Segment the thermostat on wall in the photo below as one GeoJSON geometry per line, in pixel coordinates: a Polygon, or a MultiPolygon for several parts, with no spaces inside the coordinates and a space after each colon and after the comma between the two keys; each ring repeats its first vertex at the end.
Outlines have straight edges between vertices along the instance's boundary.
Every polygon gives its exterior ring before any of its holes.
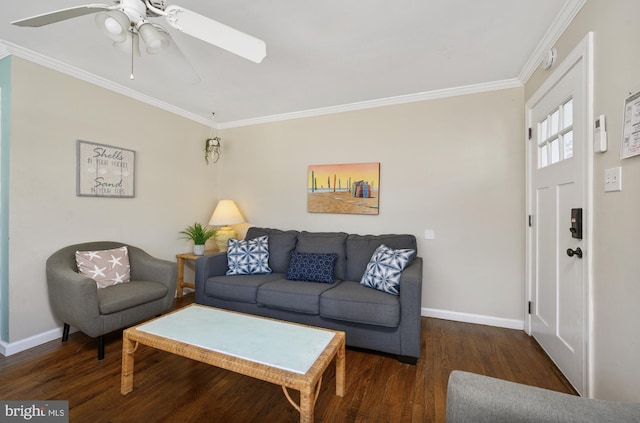
{"type": "Polygon", "coordinates": [[[607,151],[607,137],[605,117],[604,115],[600,115],[594,122],[594,152],[602,153],[607,151]]]}

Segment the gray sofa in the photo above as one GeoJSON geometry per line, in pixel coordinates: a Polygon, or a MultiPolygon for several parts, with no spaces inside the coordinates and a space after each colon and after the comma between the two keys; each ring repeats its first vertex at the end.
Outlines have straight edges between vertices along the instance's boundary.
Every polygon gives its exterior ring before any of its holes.
{"type": "Polygon", "coordinates": [[[623,403],[589,399],[470,373],[459,371],[454,371],[450,374],[446,404],[446,423],[505,423],[509,422],[534,423],[561,423],[565,422],[598,423],[611,423],[640,422],[640,404],[623,403]]]}
{"type": "Polygon", "coordinates": [[[251,227],[247,232],[246,240],[268,235],[269,263],[272,273],[247,275],[227,275],[227,253],[218,253],[202,257],[196,261],[195,280],[195,301],[200,304],[346,332],[346,345],[395,354],[403,362],[415,363],[420,356],[420,325],[422,278],[422,258],[416,256],[401,273],[399,295],[394,295],[361,285],[359,282],[373,253],[379,245],[383,244],[392,249],[415,249],[417,254],[416,238],[412,235],[357,235],[338,232],[311,232],[251,227]],[[335,280],[334,284],[294,281],[285,279],[292,251],[307,253],[336,253],[338,257],[335,266],[335,280]]]}

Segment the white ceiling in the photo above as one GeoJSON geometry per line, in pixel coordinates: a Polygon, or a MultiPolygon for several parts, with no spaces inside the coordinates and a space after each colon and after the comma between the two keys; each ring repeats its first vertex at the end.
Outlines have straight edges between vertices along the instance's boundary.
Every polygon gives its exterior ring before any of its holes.
{"type": "Polygon", "coordinates": [[[559,32],[577,12],[585,0],[318,0],[217,0],[213,1],[167,0],[167,4],[177,4],[259,38],[267,43],[267,56],[261,64],[256,64],[169,28],[161,17],[152,20],[170,29],[174,39],[200,75],[202,82],[192,85],[182,67],[166,56],[150,56],[145,53],[134,61],[135,80],[130,80],[130,57],[110,46],[111,42],[96,27],[93,16],[89,15],[37,28],[10,26],[11,21],[55,10],[90,3],[85,0],[0,0],[0,37],[9,52],[41,62],[119,91],[163,105],[197,121],[211,122],[211,113],[215,111],[215,121],[223,127],[307,111],[479,85],[520,82],[531,74],[559,32]]]}

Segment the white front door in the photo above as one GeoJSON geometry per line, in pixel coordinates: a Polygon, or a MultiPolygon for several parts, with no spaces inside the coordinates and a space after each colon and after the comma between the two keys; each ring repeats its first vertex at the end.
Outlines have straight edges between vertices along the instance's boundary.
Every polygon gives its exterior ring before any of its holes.
{"type": "MultiPolygon", "coordinates": [[[[587,323],[588,301],[588,247],[589,185],[588,158],[591,153],[589,132],[591,119],[590,66],[589,54],[584,54],[582,43],[557,69],[527,103],[527,122],[531,131],[528,147],[528,197],[530,220],[528,251],[529,274],[530,332],[580,394],[586,392],[586,362],[588,331],[587,323]],[[573,237],[572,229],[573,211],[582,213],[582,238],[573,237]]],[[[584,41],[589,45],[590,36],[584,41]]]]}

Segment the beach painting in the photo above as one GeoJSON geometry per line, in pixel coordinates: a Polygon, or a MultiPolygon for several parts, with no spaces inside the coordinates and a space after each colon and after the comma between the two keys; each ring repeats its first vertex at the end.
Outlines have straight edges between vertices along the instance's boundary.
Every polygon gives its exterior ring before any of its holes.
{"type": "Polygon", "coordinates": [[[379,211],[379,199],[380,163],[358,163],[356,164],[312,165],[308,168],[307,184],[308,212],[315,213],[360,214],[377,215],[379,211]]]}

